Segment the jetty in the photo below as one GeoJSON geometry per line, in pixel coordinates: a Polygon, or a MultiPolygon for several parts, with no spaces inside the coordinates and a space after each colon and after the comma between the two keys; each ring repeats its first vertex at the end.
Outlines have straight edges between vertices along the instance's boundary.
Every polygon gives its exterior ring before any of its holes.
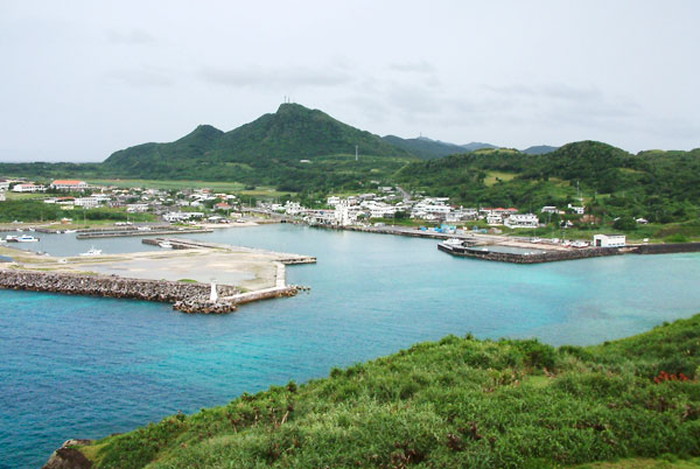
{"type": "Polygon", "coordinates": [[[525,247],[521,244],[514,246],[509,246],[505,244],[477,244],[453,238],[437,244],[437,249],[454,256],[473,258],[483,260],[521,264],[532,264],[618,255],[629,254],[661,254],[695,252],[700,252],[700,243],[683,243],[628,245],[621,247],[602,247],[564,248],[552,249],[537,245],[530,247],[525,247]]]}
{"type": "Polygon", "coordinates": [[[13,262],[4,263],[0,273],[0,288],[133,299],[171,303],[174,309],[187,313],[219,314],[234,311],[241,305],[260,300],[293,296],[309,288],[286,284],[286,265],[317,262],[315,257],[175,238],[144,239],[149,244],[167,241],[172,244],[173,249],[123,254],[60,258],[24,252],[13,257],[13,262]]]}
{"type": "Polygon", "coordinates": [[[76,236],[77,239],[98,239],[103,238],[126,237],[161,236],[164,235],[202,233],[210,233],[214,230],[203,228],[173,228],[169,226],[163,227],[155,226],[157,227],[133,227],[102,229],[81,230],[76,236]]]}

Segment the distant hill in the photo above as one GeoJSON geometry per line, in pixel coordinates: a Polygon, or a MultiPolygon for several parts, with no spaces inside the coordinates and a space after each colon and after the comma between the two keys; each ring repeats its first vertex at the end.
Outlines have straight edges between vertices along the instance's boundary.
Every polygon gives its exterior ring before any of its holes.
{"type": "Polygon", "coordinates": [[[273,114],[266,114],[252,122],[225,133],[209,125],[200,125],[191,133],[174,142],[164,143],[146,143],[115,152],[104,163],[106,168],[120,175],[156,178],[182,178],[229,177],[246,179],[281,162],[293,163],[334,155],[354,155],[356,147],[361,155],[409,158],[413,157],[409,152],[386,142],[378,136],[343,123],[318,110],[312,110],[298,104],[285,103],[273,114]]]}
{"type": "Polygon", "coordinates": [[[538,155],[550,153],[558,149],[559,147],[550,146],[546,145],[540,145],[538,146],[532,146],[522,150],[522,153],[533,155],[538,155]]]}
{"type": "Polygon", "coordinates": [[[404,139],[393,135],[382,137],[385,142],[400,148],[422,159],[434,159],[443,157],[451,154],[464,153],[466,149],[459,145],[430,139],[425,137],[421,137],[409,139],[404,139]]]}
{"type": "Polygon", "coordinates": [[[471,142],[471,143],[460,145],[463,149],[469,152],[484,149],[496,149],[500,147],[488,143],[476,142],[471,142]]]}
{"type": "Polygon", "coordinates": [[[103,164],[103,171],[113,177],[162,179],[196,179],[212,181],[228,180],[254,185],[271,185],[279,190],[292,192],[348,188],[359,189],[368,180],[384,181],[408,162],[419,159],[405,150],[387,143],[378,136],[345,124],[318,110],[312,110],[298,104],[286,103],[280,106],[276,113],[263,115],[254,121],[227,132],[205,125],[198,126],[194,131],[178,140],[167,143],[146,143],[115,152],[103,164]],[[358,159],[354,158],[357,147],[358,159]]]}

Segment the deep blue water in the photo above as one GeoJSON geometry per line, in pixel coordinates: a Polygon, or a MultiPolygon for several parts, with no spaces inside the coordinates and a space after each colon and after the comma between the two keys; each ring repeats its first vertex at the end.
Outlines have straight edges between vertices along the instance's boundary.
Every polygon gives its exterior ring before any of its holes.
{"type": "MultiPolygon", "coordinates": [[[[191,413],[203,407],[223,404],[244,392],[255,392],[271,385],[326,376],[333,366],[341,367],[400,350],[416,342],[470,332],[481,338],[535,337],[552,344],[590,344],[638,333],[661,323],[700,312],[700,255],[622,256],[527,266],[504,264],[452,257],[436,250],[436,241],[382,235],[329,231],[290,225],[271,225],[253,228],[239,228],[188,237],[318,256],[318,264],[288,267],[289,282],[311,286],[312,290],[294,297],[248,305],[227,316],[191,316],[172,311],[167,304],[0,290],[0,467],[40,467],[54,448],[70,437],[95,438],[132,429],[180,411],[191,413]]],[[[70,255],[87,250],[92,244],[108,253],[148,249],[138,238],[79,241],[68,235],[43,235],[40,249],[56,255],[70,255]]]]}

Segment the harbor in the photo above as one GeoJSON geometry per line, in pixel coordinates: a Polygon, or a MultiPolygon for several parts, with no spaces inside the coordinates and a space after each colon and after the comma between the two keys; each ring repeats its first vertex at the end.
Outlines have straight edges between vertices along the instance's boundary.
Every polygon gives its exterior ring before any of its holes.
{"type": "Polygon", "coordinates": [[[171,303],[175,309],[189,313],[223,313],[235,311],[238,305],[266,299],[292,296],[307,288],[286,284],[286,265],[316,263],[315,257],[173,238],[169,239],[148,239],[143,242],[170,243],[173,249],[106,255],[94,248],[82,255],[66,257],[56,257],[6,249],[9,260],[0,271],[0,284],[1,288],[145,300],[171,303]]]}

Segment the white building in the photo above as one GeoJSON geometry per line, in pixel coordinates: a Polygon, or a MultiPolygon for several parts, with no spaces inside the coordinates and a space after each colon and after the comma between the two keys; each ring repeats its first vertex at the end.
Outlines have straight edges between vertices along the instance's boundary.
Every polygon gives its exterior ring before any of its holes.
{"type": "Polygon", "coordinates": [[[626,236],[621,234],[596,234],[593,238],[594,243],[593,243],[595,247],[624,247],[626,244],[626,236]]]}
{"type": "Polygon", "coordinates": [[[80,206],[87,209],[95,208],[99,206],[99,200],[95,197],[82,197],[76,198],[73,202],[75,206],[80,206]]]}
{"type": "Polygon", "coordinates": [[[7,200],[6,199],[5,191],[0,191],[0,202],[3,201],[7,200]]]}
{"type": "Polygon", "coordinates": [[[503,223],[503,218],[501,214],[495,213],[489,213],[486,218],[488,226],[489,225],[502,225],[503,223]]]}
{"type": "Polygon", "coordinates": [[[512,229],[521,228],[537,228],[539,225],[539,221],[538,217],[534,214],[530,213],[524,214],[514,214],[505,219],[504,224],[507,227],[512,229]]]}
{"type": "Polygon", "coordinates": [[[9,190],[10,181],[4,179],[0,179],[0,191],[5,191],[9,190]]]}
{"type": "Polygon", "coordinates": [[[585,212],[585,207],[581,206],[573,206],[572,204],[568,204],[568,209],[572,212],[579,215],[583,215],[585,212]]]}
{"type": "Polygon", "coordinates": [[[357,205],[351,204],[349,200],[341,200],[340,203],[335,206],[334,216],[335,223],[342,226],[352,225],[357,223],[357,218],[362,209],[357,205]]]}
{"type": "Polygon", "coordinates": [[[149,204],[145,203],[136,203],[134,204],[128,204],[126,209],[128,213],[143,213],[148,211],[149,209],[149,204]]]}
{"type": "Polygon", "coordinates": [[[164,215],[163,214],[163,219],[168,222],[173,223],[187,221],[193,219],[200,219],[204,217],[204,213],[200,212],[170,212],[164,215]]]}
{"type": "Polygon", "coordinates": [[[39,192],[47,190],[43,185],[39,185],[31,183],[25,183],[21,184],[16,184],[12,189],[13,192],[39,192]]]}
{"type": "Polygon", "coordinates": [[[382,218],[393,217],[397,211],[395,206],[381,202],[371,200],[369,201],[363,201],[359,206],[370,213],[370,218],[382,218]]]}
{"type": "Polygon", "coordinates": [[[88,188],[88,184],[84,181],[76,180],[56,180],[51,183],[49,187],[56,190],[77,191],[82,191],[88,188]]]}
{"type": "Polygon", "coordinates": [[[558,210],[556,206],[543,206],[541,210],[541,213],[550,213],[554,214],[558,213],[558,210]]]}
{"type": "Polygon", "coordinates": [[[429,218],[445,218],[451,211],[451,207],[445,203],[450,199],[448,198],[426,198],[414,205],[411,215],[412,217],[417,218],[429,219],[428,215],[433,217],[429,218]]]}

